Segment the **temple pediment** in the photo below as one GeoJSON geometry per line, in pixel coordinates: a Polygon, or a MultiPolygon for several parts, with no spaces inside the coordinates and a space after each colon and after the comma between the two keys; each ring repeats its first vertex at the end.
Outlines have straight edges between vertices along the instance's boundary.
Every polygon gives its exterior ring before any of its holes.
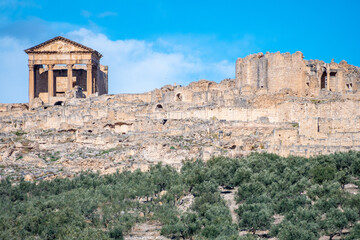
{"type": "Polygon", "coordinates": [[[87,52],[92,53],[96,53],[101,58],[101,54],[94,50],[90,48],[78,43],[63,37],[59,36],[49,40],[45,42],[28,49],[25,50],[26,53],[70,53],[79,52],[83,53],[87,52]]]}
{"type": "Polygon", "coordinates": [[[73,52],[88,51],[88,49],[83,48],[67,42],[61,40],[57,40],[57,41],[52,42],[43,46],[33,49],[33,52],[53,52],[55,51],[60,53],[69,52],[73,52]]]}

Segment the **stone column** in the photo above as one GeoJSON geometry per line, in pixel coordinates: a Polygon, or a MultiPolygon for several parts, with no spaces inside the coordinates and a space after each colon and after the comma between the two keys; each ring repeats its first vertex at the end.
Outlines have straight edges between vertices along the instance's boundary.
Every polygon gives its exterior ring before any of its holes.
{"type": "Polygon", "coordinates": [[[330,68],[328,68],[327,73],[327,90],[329,91],[331,86],[330,85],[330,68]]]}
{"type": "Polygon", "coordinates": [[[27,65],[29,66],[29,105],[31,105],[33,98],[34,100],[35,90],[35,78],[34,65],[32,64],[27,65]]]}
{"type": "Polygon", "coordinates": [[[50,98],[53,97],[54,97],[54,80],[53,69],[54,65],[53,64],[49,64],[48,67],[48,103],[50,103],[50,98]]]}
{"type": "Polygon", "coordinates": [[[87,64],[87,97],[89,97],[93,92],[93,88],[92,73],[92,64],[87,64]]]}
{"type": "Polygon", "coordinates": [[[67,90],[71,90],[73,87],[73,71],[72,67],[73,69],[73,64],[68,64],[67,67],[67,74],[68,78],[67,85],[67,90]]]}
{"type": "Polygon", "coordinates": [[[96,67],[96,80],[95,78],[96,91],[94,92],[99,92],[99,95],[102,94],[102,83],[100,83],[100,64],[98,63],[96,67]]]}

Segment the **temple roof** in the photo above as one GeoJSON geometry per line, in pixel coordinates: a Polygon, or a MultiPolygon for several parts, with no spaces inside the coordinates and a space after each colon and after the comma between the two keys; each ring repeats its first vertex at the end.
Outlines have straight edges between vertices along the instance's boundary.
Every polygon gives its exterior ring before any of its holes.
{"type": "Polygon", "coordinates": [[[51,39],[35,46],[28,49],[24,50],[27,54],[32,53],[51,53],[49,54],[58,53],[65,53],[69,52],[74,53],[78,52],[85,53],[90,53],[88,52],[95,53],[100,59],[102,56],[100,53],[93,49],[71,40],[61,36],[57,36],[57,37],[51,39]],[[60,42],[65,43],[65,45],[63,44],[55,47],[56,43],[56,42],[60,42]]]}

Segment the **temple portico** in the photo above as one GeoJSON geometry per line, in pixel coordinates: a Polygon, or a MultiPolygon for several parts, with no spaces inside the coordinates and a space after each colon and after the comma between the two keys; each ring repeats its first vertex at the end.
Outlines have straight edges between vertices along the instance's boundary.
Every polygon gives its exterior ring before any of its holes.
{"type": "Polygon", "coordinates": [[[45,103],[52,104],[65,96],[65,92],[72,89],[76,86],[80,86],[83,90],[86,97],[97,92],[99,95],[108,93],[107,84],[107,75],[108,67],[100,65],[100,59],[102,56],[99,52],[63,37],[57,37],[24,51],[29,55],[29,101],[30,105],[34,98],[39,98],[45,103]]]}

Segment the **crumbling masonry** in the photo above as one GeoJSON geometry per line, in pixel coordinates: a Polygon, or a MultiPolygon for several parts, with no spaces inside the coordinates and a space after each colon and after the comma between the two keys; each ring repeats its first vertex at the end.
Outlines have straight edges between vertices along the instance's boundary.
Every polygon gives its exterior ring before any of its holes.
{"type": "MultiPolygon", "coordinates": [[[[219,83],[203,80],[191,83],[187,86],[169,85],[146,93],[106,95],[87,94],[86,98],[64,98],[61,105],[50,102],[44,105],[10,104],[0,104],[0,163],[7,168],[0,168],[0,175],[20,175],[27,174],[35,179],[70,174],[83,170],[99,170],[105,174],[125,169],[140,169],[145,170],[152,164],[162,162],[180,168],[182,160],[201,158],[207,160],[214,156],[239,157],[255,151],[275,153],[285,156],[291,155],[308,156],[353,150],[360,151],[360,94],[359,89],[360,69],[343,61],[339,63],[326,63],[316,60],[304,60],[301,52],[291,54],[272,53],[251,55],[236,61],[236,79],[225,79],[219,83]],[[58,160],[51,162],[49,156],[58,160]],[[44,169],[50,169],[44,174],[44,169]]],[[[42,95],[35,91],[35,100],[42,95]]],[[[97,57],[96,53],[92,52],[87,54],[97,57]]]]}
{"type": "Polygon", "coordinates": [[[316,60],[304,60],[302,52],[297,52],[293,54],[287,53],[282,54],[278,52],[277,53],[255,54],[250,55],[245,58],[239,58],[236,63],[236,79],[237,87],[246,91],[250,91],[254,92],[255,90],[264,89],[268,92],[272,93],[280,91],[282,89],[289,89],[293,92],[303,96],[317,96],[328,91],[344,94],[356,92],[360,86],[360,72],[359,68],[348,64],[346,61],[341,61],[339,64],[334,62],[328,63],[316,60]]]}

